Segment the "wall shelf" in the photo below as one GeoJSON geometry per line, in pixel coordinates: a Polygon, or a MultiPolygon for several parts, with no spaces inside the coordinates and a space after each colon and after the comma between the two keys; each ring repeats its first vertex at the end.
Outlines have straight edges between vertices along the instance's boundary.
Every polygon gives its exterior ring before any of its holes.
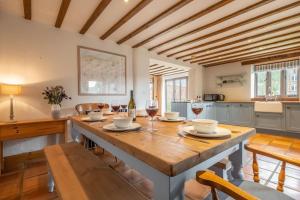
{"type": "Polygon", "coordinates": [[[219,76],[215,77],[217,78],[217,84],[219,87],[223,87],[224,85],[228,85],[237,83],[241,85],[242,85],[247,81],[244,78],[246,74],[247,73],[242,73],[238,74],[233,74],[229,75],[219,76]]]}

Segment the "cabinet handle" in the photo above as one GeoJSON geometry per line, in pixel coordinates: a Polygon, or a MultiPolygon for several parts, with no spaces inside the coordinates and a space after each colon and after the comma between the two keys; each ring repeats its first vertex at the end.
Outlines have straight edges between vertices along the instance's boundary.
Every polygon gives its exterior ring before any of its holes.
{"type": "Polygon", "coordinates": [[[241,107],[244,105],[240,104],[240,108],[241,107]]]}
{"type": "Polygon", "coordinates": [[[229,105],[226,105],[226,107],[229,107],[229,105]]]}
{"type": "Polygon", "coordinates": [[[290,109],[290,107],[287,107],[287,109],[290,109]]]}
{"type": "Polygon", "coordinates": [[[259,117],[259,115],[256,115],[256,117],[259,117]]]}

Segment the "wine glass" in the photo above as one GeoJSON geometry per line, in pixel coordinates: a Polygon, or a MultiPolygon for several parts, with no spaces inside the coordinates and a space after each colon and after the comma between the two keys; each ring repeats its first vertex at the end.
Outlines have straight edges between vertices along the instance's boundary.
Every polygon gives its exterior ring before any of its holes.
{"type": "Polygon", "coordinates": [[[120,109],[120,105],[117,101],[113,101],[111,104],[111,109],[112,107],[113,112],[116,112],[118,116],[120,109]]]}
{"type": "Polygon", "coordinates": [[[193,100],[191,103],[191,107],[192,111],[195,115],[195,119],[198,119],[198,117],[203,110],[203,105],[200,101],[196,100],[193,100]]]}
{"type": "Polygon", "coordinates": [[[102,111],[105,106],[105,104],[104,103],[100,103],[99,102],[98,107],[100,110],[101,113],[102,111]]]}
{"type": "Polygon", "coordinates": [[[158,101],[156,100],[147,100],[146,103],[146,111],[151,118],[151,129],[148,130],[151,132],[151,133],[155,131],[157,131],[157,129],[154,129],[153,126],[153,121],[154,121],[153,119],[156,114],[157,114],[158,110],[158,101]]]}
{"type": "Polygon", "coordinates": [[[126,112],[127,108],[127,104],[122,104],[121,107],[122,108],[122,112],[126,112]]]}

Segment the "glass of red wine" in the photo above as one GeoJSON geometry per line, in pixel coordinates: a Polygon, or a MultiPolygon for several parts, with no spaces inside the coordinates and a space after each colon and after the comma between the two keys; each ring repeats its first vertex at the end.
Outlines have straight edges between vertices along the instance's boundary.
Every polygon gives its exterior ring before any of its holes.
{"type": "Polygon", "coordinates": [[[98,103],[98,107],[100,110],[101,113],[102,111],[105,106],[105,104],[104,103],[100,103],[99,105],[98,103]]]}
{"type": "Polygon", "coordinates": [[[202,102],[201,102],[197,100],[191,102],[191,107],[192,111],[195,115],[195,119],[198,119],[198,117],[203,110],[203,106],[202,102]]]}
{"type": "Polygon", "coordinates": [[[127,110],[127,104],[123,104],[121,105],[122,111],[122,112],[126,112],[127,110]]]}
{"type": "Polygon", "coordinates": [[[111,105],[111,107],[114,113],[115,112],[118,116],[120,109],[120,104],[117,102],[113,102],[111,105]]]}
{"type": "Polygon", "coordinates": [[[157,114],[158,110],[158,101],[156,100],[147,100],[146,105],[146,110],[147,114],[151,117],[151,129],[148,130],[151,132],[151,133],[155,131],[157,131],[157,129],[154,129],[153,126],[154,119],[153,119],[156,114],[157,114]]]}

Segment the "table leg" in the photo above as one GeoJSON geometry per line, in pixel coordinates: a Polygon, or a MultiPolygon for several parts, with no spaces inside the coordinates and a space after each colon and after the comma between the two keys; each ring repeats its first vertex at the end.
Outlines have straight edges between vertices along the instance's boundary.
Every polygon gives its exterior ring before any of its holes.
{"type": "Polygon", "coordinates": [[[229,160],[230,160],[232,165],[231,174],[232,177],[230,178],[237,179],[243,179],[242,169],[244,156],[243,157],[244,151],[244,142],[241,142],[239,145],[239,149],[230,155],[229,156],[229,160]]]}
{"type": "Polygon", "coordinates": [[[55,187],[53,176],[49,168],[48,173],[48,190],[49,192],[53,192],[54,190],[54,185],[55,187]]]}

